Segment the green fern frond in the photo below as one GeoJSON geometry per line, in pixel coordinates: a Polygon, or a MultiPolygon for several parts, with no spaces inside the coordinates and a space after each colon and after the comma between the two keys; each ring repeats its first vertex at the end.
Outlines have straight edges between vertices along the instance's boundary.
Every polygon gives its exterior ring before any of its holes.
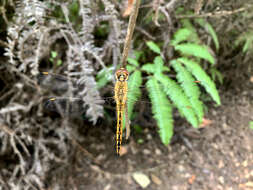
{"type": "Polygon", "coordinates": [[[181,113],[182,113],[187,120],[188,121],[195,127],[198,127],[199,122],[197,117],[193,110],[188,107],[191,107],[191,104],[189,100],[183,91],[183,90],[175,81],[164,75],[155,75],[155,78],[161,83],[163,87],[163,91],[167,94],[172,101],[180,112],[181,113]]]}
{"type": "Polygon", "coordinates": [[[152,41],[148,41],[147,43],[146,41],[147,46],[154,52],[158,54],[162,53],[161,52],[160,48],[159,47],[156,43],[152,41]]]}
{"type": "Polygon", "coordinates": [[[142,83],[142,79],[141,72],[137,70],[132,74],[131,73],[128,83],[128,93],[127,95],[128,99],[127,103],[128,109],[128,115],[129,119],[131,119],[133,111],[134,105],[139,98],[140,98],[141,94],[141,92],[140,87],[142,83]]]}
{"type": "Polygon", "coordinates": [[[128,58],[127,60],[129,64],[130,64],[137,67],[139,66],[139,64],[137,60],[132,58],[128,58]]]}
{"type": "Polygon", "coordinates": [[[190,35],[191,37],[192,32],[193,31],[187,28],[181,28],[179,29],[175,32],[173,36],[173,40],[171,41],[171,45],[175,46],[176,45],[188,39],[189,37],[190,35]]]}
{"type": "MultiPolygon", "coordinates": [[[[146,72],[150,74],[153,73],[153,75],[156,71],[156,65],[152,63],[148,63],[144,65],[141,67],[141,70],[146,72]]],[[[162,72],[168,71],[166,72],[170,71],[170,68],[166,66],[163,66],[162,68],[162,72]]]]}
{"type": "Polygon", "coordinates": [[[154,77],[151,77],[146,84],[150,99],[151,99],[152,107],[152,113],[154,114],[154,118],[156,119],[158,126],[160,130],[159,131],[160,137],[163,143],[163,144],[167,145],[169,144],[173,134],[173,124],[172,111],[172,107],[169,101],[163,91],[162,91],[158,82],[154,77]]]}
{"type": "Polygon", "coordinates": [[[141,67],[141,70],[146,72],[149,73],[155,73],[155,65],[152,63],[148,63],[144,65],[141,67]]]}
{"type": "Polygon", "coordinates": [[[220,105],[220,98],[214,82],[213,82],[207,74],[197,63],[192,60],[185,58],[179,58],[177,60],[185,65],[188,70],[189,71],[194,75],[197,80],[201,81],[200,83],[206,90],[211,96],[215,102],[219,105],[220,105]]]}
{"type": "Polygon", "coordinates": [[[143,54],[143,51],[140,51],[134,50],[134,54],[136,62],[137,60],[138,62],[140,58],[143,54]]]}
{"type": "Polygon", "coordinates": [[[243,50],[242,50],[244,53],[251,49],[253,50],[253,30],[249,30],[251,31],[248,31],[240,35],[238,39],[235,41],[235,45],[237,46],[243,42],[244,42],[243,50]]]}
{"type": "Polygon", "coordinates": [[[162,57],[160,56],[156,56],[154,60],[155,68],[155,73],[162,73],[163,69],[164,62],[163,61],[162,57]]]}
{"type": "Polygon", "coordinates": [[[250,48],[250,46],[253,41],[253,39],[251,40],[246,40],[244,45],[243,48],[242,52],[244,53],[248,51],[250,48]]]}
{"type": "Polygon", "coordinates": [[[209,52],[206,46],[202,45],[198,45],[193,43],[183,43],[185,44],[180,44],[175,46],[175,49],[181,52],[181,53],[186,55],[198,57],[204,59],[208,61],[212,64],[216,63],[214,58],[209,52]]]}
{"type": "Polygon", "coordinates": [[[136,70],[136,66],[135,66],[128,64],[127,64],[126,68],[129,73],[130,73],[136,70]]]}
{"type": "Polygon", "coordinates": [[[109,68],[103,69],[100,71],[99,72],[96,77],[97,84],[97,88],[101,88],[103,87],[112,80],[112,74],[113,68],[111,65],[109,68]]]}
{"type": "Polygon", "coordinates": [[[200,92],[201,93],[199,88],[195,82],[195,80],[189,71],[181,65],[181,63],[176,60],[172,60],[171,63],[172,66],[177,73],[176,77],[178,81],[183,89],[186,95],[189,99],[191,104],[191,109],[193,109],[198,117],[199,123],[201,123],[204,115],[203,105],[202,101],[199,100],[200,96],[200,92]]]}
{"type": "Polygon", "coordinates": [[[223,77],[222,73],[215,68],[213,67],[211,67],[210,72],[213,82],[214,81],[217,79],[220,83],[221,84],[223,84],[223,77]]]}
{"type": "Polygon", "coordinates": [[[186,28],[192,32],[191,35],[191,39],[190,37],[189,41],[194,43],[199,44],[201,43],[201,40],[199,39],[197,31],[189,19],[182,19],[181,21],[183,28],[186,28]]]}
{"type": "Polygon", "coordinates": [[[219,42],[218,37],[214,29],[211,24],[206,21],[207,20],[201,19],[196,19],[195,21],[207,31],[211,36],[214,42],[216,49],[217,50],[219,50],[219,42]]]}

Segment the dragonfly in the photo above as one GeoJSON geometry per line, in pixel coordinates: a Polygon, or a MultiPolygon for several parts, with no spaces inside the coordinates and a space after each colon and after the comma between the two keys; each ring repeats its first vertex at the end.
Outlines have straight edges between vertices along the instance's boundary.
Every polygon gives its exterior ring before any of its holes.
{"type": "MultiPolygon", "coordinates": [[[[120,153],[122,138],[123,120],[123,116],[126,115],[126,119],[127,125],[126,124],[127,131],[130,131],[128,116],[127,109],[127,105],[126,107],[127,101],[127,96],[128,88],[127,81],[129,77],[129,74],[127,70],[123,68],[118,69],[115,74],[116,81],[114,90],[114,94],[116,103],[117,113],[117,123],[116,142],[116,151],[118,156],[120,153]],[[124,113],[125,111],[125,115],[124,113]]],[[[125,138],[128,138],[128,134],[127,132],[127,137],[125,138]]]]}
{"type": "MultiPolygon", "coordinates": [[[[84,87],[78,85],[77,82],[63,75],[47,72],[42,72],[37,76],[39,86],[48,91],[52,91],[53,96],[44,96],[45,101],[43,101],[44,109],[58,113],[63,117],[67,116],[71,117],[80,116],[87,110],[85,106],[83,106],[83,100],[78,96],[68,97],[64,96],[60,96],[60,94],[65,94],[69,89],[69,80],[71,80],[71,84],[78,90],[79,87],[82,88],[84,87]]],[[[130,135],[130,121],[128,117],[127,101],[141,102],[146,104],[150,104],[150,102],[142,100],[132,100],[127,97],[127,93],[132,91],[128,87],[127,83],[129,76],[128,70],[121,68],[116,71],[115,76],[116,81],[114,87],[105,87],[105,91],[114,92],[109,95],[102,96],[95,102],[102,104],[109,103],[107,104],[116,103],[117,122],[116,137],[116,152],[119,156],[121,149],[122,138],[123,124],[125,124],[126,132],[125,138],[128,139],[130,135]],[[112,96],[110,95],[115,94],[112,96]]],[[[98,88],[92,90],[98,90],[98,88]]]]}
{"type": "MultiPolygon", "coordinates": [[[[74,97],[60,96],[69,90],[69,86],[70,81],[77,91],[79,87],[83,89],[83,86],[79,86],[79,84],[71,78],[58,74],[51,73],[47,72],[41,72],[38,78],[38,82],[40,86],[48,91],[53,91],[53,96],[45,96],[44,108],[49,111],[53,111],[59,113],[62,117],[69,116],[69,117],[76,116],[80,116],[84,114],[87,109],[83,103],[83,99],[77,95],[72,96],[74,97]]],[[[152,106],[150,101],[146,99],[142,98],[136,99],[130,99],[127,94],[132,92],[132,89],[128,89],[127,83],[129,78],[129,74],[127,70],[121,67],[115,74],[116,83],[115,83],[114,87],[106,86],[103,89],[99,90],[107,93],[101,95],[101,97],[97,99],[98,103],[109,105],[112,103],[116,103],[116,108],[117,109],[113,108],[117,115],[116,143],[116,153],[119,154],[121,150],[123,123],[125,123],[126,130],[126,140],[130,134],[130,122],[131,118],[128,118],[128,111],[126,106],[128,102],[136,102],[136,104],[141,104],[144,106],[152,106]],[[125,115],[125,122],[123,121],[125,115]]],[[[145,86],[141,86],[141,91],[144,91],[145,86]]],[[[200,81],[195,81],[196,85],[202,82],[200,81]]],[[[189,109],[193,109],[190,106],[185,106],[189,109]]],[[[94,91],[101,88],[93,89],[94,91]]]]}

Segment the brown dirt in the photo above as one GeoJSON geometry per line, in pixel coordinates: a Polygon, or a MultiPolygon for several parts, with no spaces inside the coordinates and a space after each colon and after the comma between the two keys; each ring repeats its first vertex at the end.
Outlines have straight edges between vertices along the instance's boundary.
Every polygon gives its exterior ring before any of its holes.
{"type": "Polygon", "coordinates": [[[181,121],[175,121],[175,130],[176,132],[171,145],[167,147],[161,144],[158,134],[155,129],[146,129],[140,134],[134,134],[124,146],[125,154],[120,157],[116,156],[114,150],[114,132],[112,128],[103,126],[93,127],[86,131],[85,138],[77,147],[75,159],[70,165],[71,169],[67,176],[67,180],[72,181],[71,189],[106,190],[135,190],[142,189],[133,179],[132,174],[136,172],[141,172],[150,178],[151,184],[145,189],[154,190],[179,190],[190,189],[199,190],[212,189],[216,190],[221,189],[253,189],[253,130],[249,129],[249,121],[253,121],[253,104],[252,83],[242,87],[238,84],[235,88],[228,90],[222,89],[222,106],[218,107],[211,107],[206,117],[213,121],[210,125],[197,129],[193,129],[181,121]],[[137,143],[138,139],[143,139],[143,143],[137,143]]]}

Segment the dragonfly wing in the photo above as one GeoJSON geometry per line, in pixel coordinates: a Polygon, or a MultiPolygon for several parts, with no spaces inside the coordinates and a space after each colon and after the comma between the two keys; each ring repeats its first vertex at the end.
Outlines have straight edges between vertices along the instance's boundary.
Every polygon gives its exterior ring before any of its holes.
{"type": "Polygon", "coordinates": [[[49,98],[51,99],[46,99],[44,102],[44,106],[42,107],[48,111],[55,112],[59,114],[63,117],[69,116],[67,117],[81,116],[85,111],[84,103],[82,99],[76,99],[78,98],[73,99],[69,98],[49,98]]]}
{"type": "Polygon", "coordinates": [[[71,102],[72,98],[66,98],[61,99],[57,98],[55,102],[49,101],[48,105],[49,109],[48,110],[52,109],[58,113],[60,112],[62,116],[63,115],[73,115],[73,113],[78,113],[84,110],[87,116],[95,123],[99,117],[103,116],[103,107],[101,102],[101,98],[97,88],[93,88],[93,81],[84,83],[77,79],[73,79],[70,77],[66,77],[62,75],[55,74],[53,73],[43,72],[38,75],[38,84],[44,88],[48,90],[47,94],[51,92],[52,94],[57,96],[66,95],[69,97],[77,97],[83,101],[82,103],[71,102]],[[56,101],[57,107],[55,104],[56,101]]]}
{"type": "Polygon", "coordinates": [[[126,139],[128,139],[130,135],[130,121],[128,117],[128,106],[125,106],[125,120],[126,134],[126,139]]]}
{"type": "Polygon", "coordinates": [[[54,74],[50,74],[46,72],[41,72],[37,77],[38,84],[42,87],[53,92],[54,93],[58,94],[62,94],[66,92],[68,92],[67,91],[69,87],[68,81],[66,77],[60,75],[54,74]]]}

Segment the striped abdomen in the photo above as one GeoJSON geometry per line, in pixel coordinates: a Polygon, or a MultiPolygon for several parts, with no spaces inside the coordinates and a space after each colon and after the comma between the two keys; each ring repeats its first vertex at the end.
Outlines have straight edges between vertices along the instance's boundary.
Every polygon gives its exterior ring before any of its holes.
{"type": "Polygon", "coordinates": [[[121,146],[122,140],[122,136],[123,122],[123,118],[124,112],[123,114],[124,106],[126,105],[122,104],[118,104],[120,105],[117,105],[117,123],[116,138],[116,151],[118,156],[120,153],[121,146]]]}

